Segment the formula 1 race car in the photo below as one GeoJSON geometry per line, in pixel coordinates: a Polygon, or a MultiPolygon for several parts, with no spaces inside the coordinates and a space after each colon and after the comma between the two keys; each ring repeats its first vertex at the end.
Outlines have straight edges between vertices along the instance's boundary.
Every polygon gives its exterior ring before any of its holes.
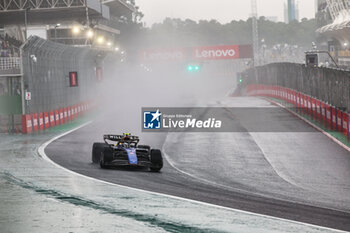
{"type": "Polygon", "coordinates": [[[104,143],[94,143],[92,149],[92,163],[99,163],[101,168],[104,168],[116,166],[127,166],[148,167],[152,171],[159,172],[163,166],[163,161],[161,151],[157,149],[151,149],[151,147],[147,145],[138,145],[139,141],[139,137],[125,133],[122,135],[103,135],[104,143]]]}

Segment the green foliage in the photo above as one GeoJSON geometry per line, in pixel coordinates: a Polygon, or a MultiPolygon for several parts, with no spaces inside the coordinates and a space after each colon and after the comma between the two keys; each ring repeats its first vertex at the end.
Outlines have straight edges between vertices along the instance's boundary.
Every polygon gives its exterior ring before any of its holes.
{"type": "MultiPolygon", "coordinates": [[[[232,44],[248,44],[252,43],[252,19],[235,21],[226,24],[222,24],[215,20],[201,20],[198,22],[188,19],[184,20],[178,19],[167,18],[161,23],[154,24],[151,28],[138,27],[135,33],[132,37],[133,47],[155,47],[188,46],[209,45],[232,44]]],[[[315,32],[317,28],[316,19],[303,19],[299,22],[295,21],[288,24],[280,22],[273,22],[265,19],[265,17],[260,17],[258,21],[259,29],[259,39],[264,38],[266,46],[271,46],[277,44],[291,44],[303,47],[310,46],[312,42],[316,40],[315,32]]]]}

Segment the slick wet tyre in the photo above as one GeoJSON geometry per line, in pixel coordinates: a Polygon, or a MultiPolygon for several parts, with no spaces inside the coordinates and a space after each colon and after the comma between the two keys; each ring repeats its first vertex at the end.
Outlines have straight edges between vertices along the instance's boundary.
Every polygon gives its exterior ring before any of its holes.
{"type": "Polygon", "coordinates": [[[98,163],[100,158],[101,153],[103,150],[106,144],[104,143],[94,143],[92,147],[92,162],[94,163],[98,163]]]}
{"type": "Polygon", "coordinates": [[[100,162],[100,168],[104,169],[107,168],[104,161],[104,157],[102,151],[101,153],[100,160],[99,164],[100,162]]]}
{"type": "Polygon", "coordinates": [[[150,170],[153,172],[158,172],[162,169],[163,165],[163,160],[162,155],[160,150],[156,149],[152,149],[150,153],[150,159],[151,163],[150,170]]]}
{"type": "Polygon", "coordinates": [[[107,167],[106,163],[111,162],[113,159],[113,153],[112,149],[108,146],[106,146],[102,149],[104,150],[101,152],[99,163],[100,161],[100,167],[103,168],[107,168],[107,167]]]}

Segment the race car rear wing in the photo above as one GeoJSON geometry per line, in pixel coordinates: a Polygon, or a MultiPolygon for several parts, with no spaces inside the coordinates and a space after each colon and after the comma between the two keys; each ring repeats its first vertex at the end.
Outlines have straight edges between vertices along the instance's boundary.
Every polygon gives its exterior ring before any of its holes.
{"type": "MultiPolygon", "coordinates": [[[[105,135],[103,136],[104,140],[108,140],[118,142],[122,140],[126,137],[125,135],[105,135]]],[[[134,142],[132,141],[139,142],[139,138],[138,136],[128,135],[127,138],[129,139],[126,141],[134,142]]]]}

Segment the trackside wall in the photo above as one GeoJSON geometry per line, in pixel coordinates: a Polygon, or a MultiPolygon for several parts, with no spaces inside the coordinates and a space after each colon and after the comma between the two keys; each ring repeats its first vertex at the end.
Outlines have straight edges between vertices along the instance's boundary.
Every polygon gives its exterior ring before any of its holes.
{"type": "Polygon", "coordinates": [[[300,92],[322,101],[346,112],[350,112],[350,72],[346,71],[327,68],[319,68],[307,67],[301,64],[287,63],[275,63],[248,70],[242,84],[243,88],[250,84],[258,84],[279,86],[289,88],[300,92]]]}
{"type": "Polygon", "coordinates": [[[82,48],[69,46],[42,39],[38,37],[31,37],[23,47],[22,55],[23,65],[24,92],[31,92],[31,100],[25,100],[25,111],[22,117],[22,124],[21,131],[24,133],[30,133],[34,131],[38,131],[66,123],[80,116],[92,107],[96,86],[99,81],[96,75],[96,68],[101,66],[101,62],[105,55],[103,52],[87,48],[82,48]],[[71,86],[69,72],[77,72],[77,86],[71,86]]]}
{"type": "Polygon", "coordinates": [[[350,118],[348,113],[341,110],[329,104],[311,96],[293,89],[275,85],[250,84],[245,87],[246,95],[251,96],[261,96],[275,98],[282,100],[288,103],[288,107],[296,110],[300,113],[308,115],[314,120],[319,122],[323,124],[328,129],[333,131],[337,131],[345,135],[349,140],[350,134],[350,118]]]}
{"type": "Polygon", "coordinates": [[[26,102],[26,114],[45,111],[52,109],[57,109],[89,100],[93,97],[93,90],[97,82],[95,69],[98,65],[98,59],[101,55],[99,51],[86,48],[79,48],[56,43],[42,39],[38,37],[31,37],[23,49],[23,70],[25,91],[31,92],[31,100],[26,102]],[[78,76],[78,86],[74,87],[70,87],[69,76],[69,72],[77,72],[78,76]]]}

